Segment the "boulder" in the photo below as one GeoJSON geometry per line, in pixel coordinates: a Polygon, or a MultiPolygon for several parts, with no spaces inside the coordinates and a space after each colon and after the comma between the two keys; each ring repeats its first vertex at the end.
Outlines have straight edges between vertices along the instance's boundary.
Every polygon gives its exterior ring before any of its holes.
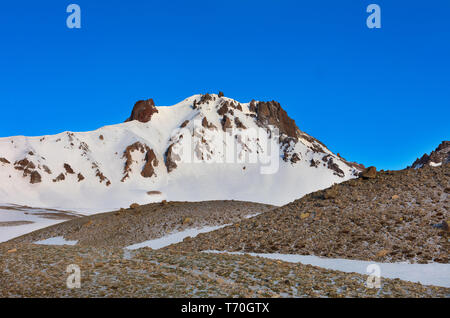
{"type": "Polygon", "coordinates": [[[364,179],[371,179],[375,178],[377,174],[377,170],[376,167],[372,166],[370,166],[360,173],[360,177],[362,177],[364,179]]]}

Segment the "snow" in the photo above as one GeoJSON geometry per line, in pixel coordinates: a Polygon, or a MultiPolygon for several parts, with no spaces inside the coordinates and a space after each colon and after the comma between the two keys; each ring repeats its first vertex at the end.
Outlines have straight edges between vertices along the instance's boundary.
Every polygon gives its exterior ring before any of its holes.
{"type": "Polygon", "coordinates": [[[34,244],[45,245],[72,245],[70,246],[76,245],[78,241],[77,240],[73,241],[65,240],[63,236],[57,236],[59,237],[55,237],[39,241],[34,242],[34,244]]]}
{"type": "Polygon", "coordinates": [[[429,165],[433,167],[438,167],[442,165],[442,162],[438,163],[437,163],[430,161],[429,165]]]}
{"type": "Polygon", "coordinates": [[[172,233],[163,237],[157,239],[145,241],[141,243],[134,244],[125,248],[128,249],[133,250],[145,247],[149,247],[156,250],[163,248],[170,245],[182,242],[185,238],[190,237],[194,238],[201,233],[205,233],[217,230],[224,227],[230,225],[229,224],[218,226],[210,226],[199,228],[193,228],[187,229],[183,231],[172,233]]]}
{"type": "MultiPolygon", "coordinates": [[[[0,156],[9,160],[11,164],[0,163],[0,202],[75,211],[91,214],[125,208],[133,203],[146,204],[163,200],[174,201],[239,200],[278,205],[283,205],[310,193],[353,178],[353,169],[349,167],[339,158],[322,146],[324,153],[315,153],[310,149],[311,143],[302,138],[293,148],[300,155],[302,159],[294,165],[283,161],[276,153],[276,163],[280,168],[273,174],[261,173],[268,165],[260,161],[253,163],[243,160],[249,156],[257,154],[270,156],[270,146],[261,142],[269,135],[255,137],[234,135],[225,141],[236,147],[237,154],[233,163],[225,163],[228,153],[225,149],[220,117],[217,112],[219,99],[206,104],[197,109],[192,108],[193,101],[200,99],[201,95],[194,95],[173,106],[157,106],[158,111],[147,124],[134,121],[108,126],[89,132],[64,132],[53,136],[31,137],[17,136],[0,139],[0,156]],[[140,173],[145,163],[145,155],[138,151],[132,152],[133,163],[131,167],[130,177],[123,182],[125,160],[123,154],[126,147],[136,142],[146,143],[155,153],[159,163],[155,170],[156,176],[144,179],[140,173]],[[177,162],[178,167],[169,174],[164,164],[166,149],[172,144],[185,152],[192,151],[193,162],[177,162]],[[24,178],[23,171],[14,170],[14,162],[26,157],[35,164],[42,178],[42,183],[30,184],[30,177],[24,178]],[[330,154],[346,175],[342,178],[334,175],[333,171],[322,165],[316,168],[310,166],[310,159],[320,160],[326,154],[330,154]],[[218,129],[206,129],[199,124],[204,117],[218,129]],[[97,168],[112,183],[108,186],[97,177],[97,168]],[[67,174],[63,167],[64,163],[70,164],[76,174],[67,174]],[[65,173],[65,181],[52,182],[61,173],[65,173]],[[160,191],[162,195],[147,195],[148,191],[160,191]],[[191,121],[183,130],[179,126],[186,120],[191,121]],[[84,175],[85,180],[78,182],[77,173],[84,175]],[[46,173],[43,169],[44,165],[51,169],[51,174],[46,173]],[[196,160],[198,155],[204,160],[196,160]]],[[[258,125],[250,115],[247,103],[242,103],[242,111],[234,110],[234,114],[247,128],[257,129],[258,125]]]]}
{"type": "Polygon", "coordinates": [[[280,254],[249,253],[233,252],[209,251],[203,251],[209,253],[224,253],[238,255],[248,255],[294,263],[307,264],[323,268],[351,273],[355,272],[361,274],[370,275],[367,271],[368,266],[372,264],[377,264],[380,268],[380,277],[389,278],[393,279],[398,278],[405,281],[418,282],[424,285],[429,285],[440,286],[450,288],[450,264],[433,263],[427,264],[391,263],[378,263],[367,261],[343,259],[325,258],[308,255],[280,254]]]}
{"type": "Polygon", "coordinates": [[[32,223],[20,225],[0,226],[0,243],[1,243],[37,230],[53,225],[66,221],[63,219],[52,219],[46,218],[41,214],[50,214],[55,213],[55,211],[42,209],[12,206],[11,205],[0,208],[0,222],[14,222],[23,221],[32,223]]]}

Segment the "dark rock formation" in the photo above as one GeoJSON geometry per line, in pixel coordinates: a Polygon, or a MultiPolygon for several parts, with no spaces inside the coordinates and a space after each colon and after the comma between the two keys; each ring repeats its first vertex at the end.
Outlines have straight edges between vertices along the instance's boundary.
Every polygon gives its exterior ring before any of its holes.
{"type": "Polygon", "coordinates": [[[231,120],[226,116],[224,116],[222,120],[222,127],[223,131],[225,131],[230,128],[232,128],[231,120]]]}
{"type": "Polygon", "coordinates": [[[10,164],[10,163],[6,158],[0,157],[0,162],[6,164],[10,164]]]}
{"type": "Polygon", "coordinates": [[[37,171],[33,171],[31,174],[31,176],[30,183],[33,184],[40,183],[42,179],[41,180],[41,176],[37,171]]]}
{"type": "Polygon", "coordinates": [[[207,118],[205,116],[202,121],[202,125],[203,127],[208,129],[212,129],[216,128],[214,124],[208,122],[207,118]]]}
{"type": "Polygon", "coordinates": [[[62,173],[59,175],[54,179],[53,178],[53,182],[59,182],[65,180],[65,175],[62,173]]]}
{"type": "Polygon", "coordinates": [[[345,175],[345,174],[333,160],[333,158],[330,158],[327,163],[327,167],[332,170],[334,171],[334,175],[336,175],[340,177],[344,177],[345,175]]]}
{"type": "Polygon", "coordinates": [[[221,116],[225,115],[228,111],[229,110],[228,107],[228,102],[224,102],[220,108],[218,110],[218,114],[221,116]]]}
{"type": "Polygon", "coordinates": [[[147,152],[145,160],[146,160],[146,162],[142,171],[141,174],[144,178],[149,178],[156,174],[154,170],[154,167],[158,166],[159,163],[153,150],[149,149],[147,152]]]}
{"type": "Polygon", "coordinates": [[[74,171],[69,164],[65,163],[64,166],[64,168],[68,174],[72,174],[76,173],[74,171]]]}
{"type": "Polygon", "coordinates": [[[203,104],[213,100],[213,97],[207,93],[207,94],[201,96],[200,100],[198,104],[203,104]]]}
{"type": "Polygon", "coordinates": [[[295,164],[296,162],[300,161],[300,158],[298,154],[296,153],[294,153],[291,158],[291,160],[290,158],[291,163],[295,164]]]}
{"type": "Polygon", "coordinates": [[[43,166],[44,171],[48,174],[52,174],[52,172],[48,166],[44,165],[43,166]]]}
{"type": "Polygon", "coordinates": [[[224,97],[224,93],[221,91],[220,90],[218,96],[219,98],[224,97]]]}
{"type": "Polygon", "coordinates": [[[130,121],[137,120],[143,123],[149,122],[151,118],[154,113],[158,113],[158,111],[156,107],[155,106],[153,99],[150,99],[146,100],[141,100],[136,103],[132,111],[130,118],[127,119],[126,122],[130,121]]]}
{"type": "Polygon", "coordinates": [[[148,178],[155,175],[154,169],[159,163],[153,150],[146,145],[139,142],[135,142],[134,144],[128,146],[125,150],[123,156],[126,160],[124,168],[124,176],[121,181],[124,182],[128,178],[131,171],[131,166],[133,162],[132,152],[138,151],[142,153],[146,153],[144,169],[141,171],[141,175],[146,178],[148,178]]]}
{"type": "Polygon", "coordinates": [[[180,158],[178,154],[174,153],[173,148],[174,144],[171,144],[168,148],[165,154],[165,163],[167,170],[169,173],[175,169],[177,168],[176,160],[180,160],[180,158]]]}
{"type": "Polygon", "coordinates": [[[238,117],[235,117],[235,121],[234,119],[237,128],[242,129],[246,129],[246,126],[242,123],[238,117]]]}
{"type": "Polygon", "coordinates": [[[362,177],[364,179],[371,179],[375,178],[377,174],[377,170],[376,167],[372,166],[371,166],[367,168],[362,172],[360,173],[360,177],[362,177]]]}
{"type": "Polygon", "coordinates": [[[311,159],[310,162],[310,167],[315,167],[317,168],[319,164],[319,161],[317,161],[313,159],[311,159]]]}
{"type": "MultiPolygon", "coordinates": [[[[282,109],[280,104],[274,100],[270,102],[258,102],[256,105],[257,116],[257,120],[264,126],[269,125],[274,125],[280,130],[280,134],[285,134],[290,137],[297,138],[297,133],[298,129],[296,125],[294,120],[289,117],[284,109],[282,109]]],[[[252,108],[252,106],[249,107],[252,108]]]]}
{"type": "Polygon", "coordinates": [[[86,178],[80,173],[79,172],[77,176],[78,178],[78,182],[80,182],[84,180],[86,178]]]}
{"type": "Polygon", "coordinates": [[[187,126],[189,122],[189,120],[185,120],[181,125],[180,128],[183,128],[187,126]]]}

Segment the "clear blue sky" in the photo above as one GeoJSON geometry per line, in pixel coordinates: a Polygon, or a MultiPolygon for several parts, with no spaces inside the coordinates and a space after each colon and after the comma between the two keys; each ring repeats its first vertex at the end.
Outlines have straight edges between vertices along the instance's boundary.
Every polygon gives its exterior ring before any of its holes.
{"type": "Polygon", "coordinates": [[[52,134],[67,130],[84,131],[124,121],[129,115],[136,100],[153,97],[158,105],[171,105],[196,93],[224,91],[226,96],[245,102],[254,99],[279,101],[302,129],[320,140],[347,159],[386,169],[404,168],[418,156],[435,148],[440,141],[450,138],[450,0],[415,1],[409,0],[334,1],[232,0],[221,1],[173,0],[122,1],[116,0],[3,1],[0,6],[0,99],[1,111],[0,136],[52,134]],[[82,28],[78,30],[66,28],[66,6],[71,3],[79,4],[82,11],[82,28]],[[366,6],[374,2],[381,6],[382,29],[366,28],[366,6]]]}

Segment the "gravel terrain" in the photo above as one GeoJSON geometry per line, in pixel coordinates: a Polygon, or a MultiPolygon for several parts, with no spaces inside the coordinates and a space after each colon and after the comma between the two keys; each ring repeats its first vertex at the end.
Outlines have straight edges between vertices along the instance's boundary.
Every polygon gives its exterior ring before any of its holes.
{"type": "Polygon", "coordinates": [[[398,280],[382,279],[380,289],[370,289],[365,286],[367,277],[364,275],[327,270],[308,265],[294,264],[248,256],[184,252],[154,251],[146,248],[135,251],[113,248],[104,248],[73,246],[43,246],[31,244],[15,244],[5,243],[0,245],[0,297],[450,297],[450,289],[423,285],[398,280]],[[65,271],[70,264],[76,264],[81,269],[81,287],[73,289],[67,288],[66,281],[70,274],[65,271]]]}
{"type": "Polygon", "coordinates": [[[417,170],[412,169],[399,171],[378,172],[375,178],[367,179],[354,179],[308,195],[289,204],[250,219],[244,220],[216,231],[202,234],[193,239],[186,239],[181,243],[167,248],[182,251],[196,251],[209,250],[312,255],[334,258],[342,258],[391,262],[406,261],[414,263],[426,263],[431,262],[448,263],[449,241],[449,232],[443,221],[450,222],[450,163],[438,167],[425,166],[417,170]]]}
{"type": "Polygon", "coordinates": [[[159,238],[170,233],[198,227],[231,224],[242,220],[247,216],[272,210],[274,206],[262,204],[237,201],[205,201],[203,202],[173,202],[155,203],[141,206],[135,205],[131,208],[79,218],[42,229],[9,241],[16,243],[30,243],[55,237],[63,236],[67,240],[77,241],[80,246],[110,247],[123,247],[149,240],[159,238]]]}

